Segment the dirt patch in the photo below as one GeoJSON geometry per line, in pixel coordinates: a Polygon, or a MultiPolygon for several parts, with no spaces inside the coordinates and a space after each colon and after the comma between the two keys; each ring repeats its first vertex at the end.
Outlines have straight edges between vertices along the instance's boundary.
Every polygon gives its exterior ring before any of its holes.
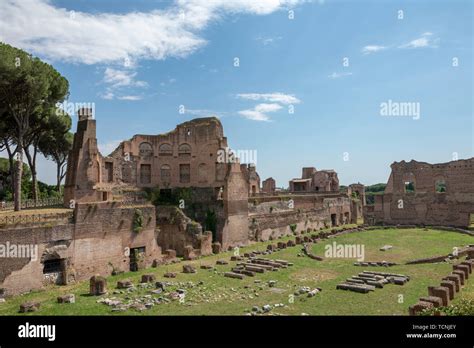
{"type": "Polygon", "coordinates": [[[293,273],[288,277],[291,279],[299,282],[303,282],[312,281],[319,282],[323,281],[337,278],[340,274],[338,272],[331,270],[321,270],[309,268],[305,268],[293,273]]]}

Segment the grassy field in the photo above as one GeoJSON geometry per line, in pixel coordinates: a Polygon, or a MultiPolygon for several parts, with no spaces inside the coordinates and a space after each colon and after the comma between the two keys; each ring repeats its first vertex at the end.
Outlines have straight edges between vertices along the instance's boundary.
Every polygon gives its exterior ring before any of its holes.
{"type": "MultiPolygon", "coordinates": [[[[419,297],[427,295],[427,285],[438,285],[442,277],[448,274],[452,268],[450,263],[411,265],[402,265],[407,261],[419,258],[447,254],[457,247],[474,243],[474,237],[457,233],[424,229],[382,229],[343,235],[313,244],[313,253],[324,257],[325,245],[334,241],[340,244],[361,244],[365,246],[365,261],[393,261],[401,264],[393,267],[359,267],[353,265],[354,259],[327,259],[318,262],[302,255],[300,246],[285,249],[264,257],[294,262],[293,266],[274,272],[268,272],[242,280],[226,278],[221,273],[229,270],[236,262],[217,267],[213,270],[199,269],[200,264],[214,264],[217,259],[229,259],[232,253],[227,253],[150,269],[108,277],[109,294],[97,297],[88,295],[88,281],[73,285],[55,287],[8,299],[0,307],[0,315],[19,315],[18,308],[22,302],[34,300],[41,302],[41,309],[37,312],[23,315],[230,315],[246,315],[255,306],[282,304],[266,314],[287,315],[376,315],[407,315],[409,306],[417,301],[419,297]],[[185,301],[173,300],[168,303],[158,304],[144,311],[129,310],[122,312],[112,312],[112,307],[97,302],[101,297],[118,298],[125,302],[125,297],[132,299],[150,294],[154,299],[163,295],[149,293],[155,287],[139,289],[129,294],[112,294],[118,280],[127,278],[138,284],[144,273],[154,273],[158,281],[173,282],[166,290],[186,289],[185,301]],[[405,274],[411,276],[411,281],[403,286],[391,284],[367,294],[336,290],[336,284],[366,269],[405,274]],[[304,286],[322,288],[322,292],[310,298],[305,295],[293,296],[294,292],[304,286]],[[76,304],[56,304],[56,296],[73,292],[76,296],[76,304]],[[194,264],[198,269],[197,274],[183,274],[181,270],[184,263],[194,264]],[[178,272],[176,279],[167,279],[162,276],[169,271],[178,272]],[[393,245],[393,249],[383,252],[378,249],[385,244],[393,245]],[[267,284],[271,279],[277,282],[272,288],[267,284]]],[[[468,283],[454,301],[462,297],[474,297],[474,281],[470,279],[468,283]]],[[[240,251],[264,250],[268,243],[257,243],[240,251]]]]}

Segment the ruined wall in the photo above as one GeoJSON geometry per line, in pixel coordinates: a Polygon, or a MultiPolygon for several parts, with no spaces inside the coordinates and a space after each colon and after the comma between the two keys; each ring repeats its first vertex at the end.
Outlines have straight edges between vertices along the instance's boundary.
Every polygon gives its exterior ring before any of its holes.
{"type": "Polygon", "coordinates": [[[392,171],[384,195],[375,196],[374,212],[367,210],[368,216],[374,223],[403,224],[450,225],[454,226],[465,227],[469,225],[470,214],[474,214],[474,158],[438,164],[432,164],[414,161],[406,162],[396,162],[391,165],[392,171]],[[406,187],[415,187],[414,192],[408,191],[406,187]],[[442,187],[444,192],[437,192],[437,188],[442,187]]]}
{"type": "Polygon", "coordinates": [[[253,198],[249,198],[249,239],[257,241],[261,240],[264,241],[293,233],[292,232],[290,225],[296,225],[296,230],[319,229],[326,227],[337,226],[344,224],[353,223],[353,209],[358,207],[358,203],[353,201],[344,195],[332,195],[326,196],[314,194],[316,195],[291,195],[279,198],[277,197],[260,197],[258,200],[253,198]]]}
{"type": "Polygon", "coordinates": [[[68,157],[64,193],[64,202],[65,206],[69,207],[72,200],[83,202],[98,201],[103,200],[99,193],[93,187],[101,181],[102,172],[101,163],[101,157],[97,147],[96,130],[96,122],[92,117],[92,111],[87,109],[79,109],[79,119],[76,132],[74,135],[73,145],[68,157]]]}
{"type": "Polygon", "coordinates": [[[276,187],[276,183],[274,179],[270,177],[271,178],[268,178],[262,182],[262,189],[261,191],[265,193],[269,193],[271,194],[275,193],[276,187]]]}
{"type": "Polygon", "coordinates": [[[238,163],[232,163],[229,167],[223,192],[223,197],[225,220],[224,226],[222,230],[218,231],[217,238],[224,250],[228,249],[229,247],[240,246],[248,244],[248,193],[245,175],[242,172],[238,163]]]}
{"type": "Polygon", "coordinates": [[[178,256],[183,256],[185,251],[185,247],[189,245],[196,249],[201,249],[201,245],[203,233],[202,226],[185,215],[181,209],[173,206],[157,206],[156,212],[158,233],[157,237],[158,243],[163,250],[174,249],[178,256]]]}
{"type": "Polygon", "coordinates": [[[245,177],[247,184],[249,197],[257,194],[260,193],[260,178],[256,170],[256,166],[253,164],[241,164],[241,170],[245,177]]]}
{"type": "Polygon", "coordinates": [[[107,275],[111,273],[112,267],[117,270],[128,271],[130,267],[130,258],[127,251],[134,248],[145,247],[143,266],[151,266],[153,260],[161,258],[161,250],[156,242],[155,219],[155,210],[153,206],[144,206],[128,207],[122,206],[118,203],[101,202],[93,204],[82,203],[76,205],[75,214],[75,222],[70,224],[42,225],[24,227],[2,228],[0,235],[0,244],[12,243],[17,244],[30,244],[38,246],[38,260],[15,258],[2,259],[0,266],[0,288],[4,288],[7,295],[10,295],[41,288],[52,281],[47,276],[43,275],[44,261],[54,259],[61,259],[61,283],[65,283],[87,279],[95,274],[107,275]],[[138,233],[133,231],[133,224],[136,208],[143,213],[143,221],[142,230],[138,233]]]}
{"type": "Polygon", "coordinates": [[[292,234],[291,225],[296,225],[296,230],[298,231],[310,229],[320,229],[330,225],[330,219],[325,209],[321,209],[317,210],[309,210],[301,211],[295,210],[281,211],[272,213],[249,215],[249,239],[255,241],[265,241],[275,239],[284,236],[292,234]]]}
{"type": "Polygon", "coordinates": [[[310,193],[317,192],[323,192],[327,193],[331,192],[338,193],[339,191],[339,181],[337,173],[333,170],[323,170],[319,171],[312,167],[304,167],[302,170],[302,175],[301,179],[294,179],[290,180],[289,185],[289,190],[292,192],[306,192],[310,193]]]}

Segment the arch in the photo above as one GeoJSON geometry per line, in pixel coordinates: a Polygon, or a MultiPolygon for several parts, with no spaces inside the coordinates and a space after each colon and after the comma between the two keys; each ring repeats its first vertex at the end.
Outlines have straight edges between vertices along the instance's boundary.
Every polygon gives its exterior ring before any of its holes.
{"type": "Polygon", "coordinates": [[[148,157],[153,156],[153,148],[151,144],[147,142],[141,142],[139,146],[139,155],[142,157],[148,157]]]}
{"type": "Polygon", "coordinates": [[[446,181],[444,177],[437,177],[435,181],[434,187],[436,193],[442,193],[446,192],[447,187],[446,186],[446,181]]]}
{"type": "Polygon", "coordinates": [[[416,183],[415,176],[413,173],[409,172],[403,175],[403,189],[405,193],[412,193],[416,191],[416,183]]]}
{"type": "Polygon", "coordinates": [[[160,156],[167,155],[172,155],[173,152],[172,145],[168,143],[164,143],[159,146],[159,154],[160,156]]]}
{"type": "Polygon", "coordinates": [[[180,145],[179,144],[178,153],[180,156],[185,155],[190,155],[191,153],[191,146],[189,144],[185,143],[184,143],[180,145]]]}

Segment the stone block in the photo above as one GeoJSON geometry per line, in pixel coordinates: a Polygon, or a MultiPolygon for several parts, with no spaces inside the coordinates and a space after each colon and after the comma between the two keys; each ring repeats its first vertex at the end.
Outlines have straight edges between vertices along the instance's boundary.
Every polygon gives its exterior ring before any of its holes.
{"type": "Polygon", "coordinates": [[[196,255],[194,248],[190,245],[188,245],[184,247],[183,255],[183,259],[186,260],[193,260],[197,258],[197,253],[196,255]]]}
{"type": "Polygon", "coordinates": [[[441,298],[443,305],[444,306],[448,306],[450,301],[449,296],[449,289],[445,287],[430,287],[432,286],[428,287],[428,295],[441,298]]]}
{"type": "Polygon", "coordinates": [[[124,279],[117,282],[117,288],[120,289],[126,289],[132,287],[133,287],[133,285],[132,281],[128,279],[124,279]]]}
{"type": "Polygon", "coordinates": [[[452,274],[447,276],[442,279],[443,280],[453,281],[455,284],[455,291],[458,292],[460,291],[461,285],[461,278],[459,275],[455,274],[452,274]]]}
{"type": "Polygon", "coordinates": [[[467,261],[464,261],[460,263],[460,265],[467,266],[469,270],[469,274],[473,273],[472,272],[473,264],[471,262],[467,261]]]}
{"type": "Polygon", "coordinates": [[[64,295],[57,297],[57,302],[60,303],[75,303],[75,295],[73,294],[68,294],[64,295]]]}
{"type": "Polygon", "coordinates": [[[144,274],[141,279],[141,283],[151,283],[155,281],[155,275],[153,274],[144,274]]]}
{"type": "Polygon", "coordinates": [[[421,301],[433,303],[433,305],[435,308],[443,306],[443,302],[441,298],[439,297],[433,296],[430,296],[426,297],[421,297],[419,300],[421,301]]]}
{"type": "Polygon", "coordinates": [[[441,287],[445,287],[449,289],[449,299],[453,301],[454,297],[456,290],[455,282],[453,281],[447,280],[443,280],[440,284],[441,287]]]}
{"type": "Polygon", "coordinates": [[[90,295],[96,296],[101,295],[107,293],[107,282],[105,278],[101,276],[97,275],[96,275],[90,278],[90,295]]]}
{"type": "Polygon", "coordinates": [[[168,259],[176,258],[176,250],[171,249],[167,249],[166,251],[165,249],[164,256],[168,259]]]}
{"type": "Polygon", "coordinates": [[[38,302],[25,302],[20,305],[20,313],[35,312],[40,309],[40,303],[38,302]]]}
{"type": "Polygon", "coordinates": [[[193,265],[187,264],[189,265],[183,265],[183,273],[196,273],[196,269],[193,265]]]}
{"type": "Polygon", "coordinates": [[[464,271],[460,270],[455,270],[451,273],[454,274],[455,274],[459,275],[460,279],[461,286],[465,284],[465,275],[464,271]]]}
{"type": "Polygon", "coordinates": [[[221,253],[221,249],[222,249],[221,243],[217,242],[213,243],[212,244],[212,250],[213,254],[217,254],[221,253]]]}
{"type": "Polygon", "coordinates": [[[460,265],[453,265],[453,270],[458,270],[464,272],[464,276],[466,280],[467,279],[469,278],[469,267],[466,265],[458,264],[460,265]]]}
{"type": "Polygon", "coordinates": [[[409,307],[409,315],[413,316],[416,315],[426,309],[430,309],[435,307],[434,306],[432,302],[419,301],[419,302],[409,307]]]}
{"type": "Polygon", "coordinates": [[[224,276],[227,277],[239,279],[244,279],[244,275],[242,274],[240,274],[232,272],[228,272],[224,273],[224,276]]]}

